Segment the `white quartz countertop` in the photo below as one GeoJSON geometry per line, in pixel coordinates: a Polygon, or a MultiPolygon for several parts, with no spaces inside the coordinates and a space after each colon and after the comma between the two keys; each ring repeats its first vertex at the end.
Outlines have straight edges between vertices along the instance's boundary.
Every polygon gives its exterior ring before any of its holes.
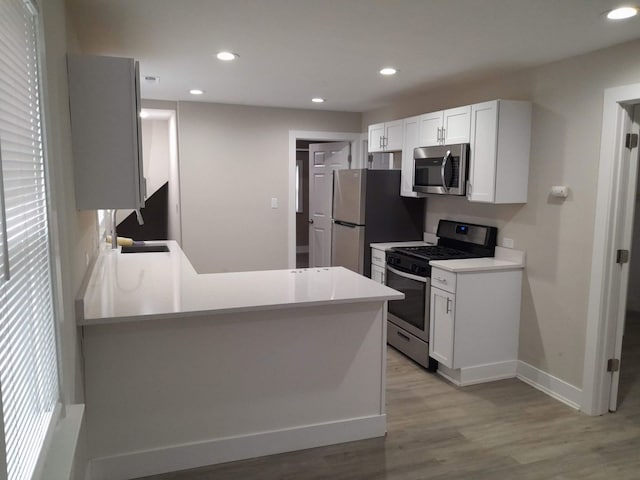
{"type": "Polygon", "coordinates": [[[371,243],[369,247],[373,248],[386,251],[392,248],[399,247],[406,247],[423,246],[430,245],[430,243],[423,241],[407,241],[403,242],[399,242],[377,243],[371,243]]]}
{"type": "Polygon", "coordinates": [[[100,253],[85,288],[78,299],[78,325],[88,325],[223,313],[240,312],[342,303],[394,300],[405,298],[403,294],[342,267],[201,274],[196,272],[176,242],[166,242],[171,252],[122,254],[119,250],[105,250],[100,253]]]}
{"type": "Polygon", "coordinates": [[[504,270],[523,269],[525,265],[525,254],[521,251],[497,247],[496,246],[495,257],[490,257],[463,259],[441,260],[430,261],[429,263],[432,267],[441,269],[456,273],[504,270]]]}

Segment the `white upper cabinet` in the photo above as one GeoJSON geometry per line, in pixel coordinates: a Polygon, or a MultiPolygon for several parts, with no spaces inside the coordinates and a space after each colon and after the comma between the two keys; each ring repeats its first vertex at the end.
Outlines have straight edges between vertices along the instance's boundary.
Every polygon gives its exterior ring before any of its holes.
{"type": "Polygon", "coordinates": [[[438,112],[426,113],[419,117],[419,146],[425,147],[426,146],[441,145],[441,133],[443,121],[443,111],[438,112]]]}
{"type": "Polygon", "coordinates": [[[76,204],[77,209],[138,209],[144,206],[145,184],[143,177],[140,124],[140,104],[138,63],[130,58],[78,55],[68,55],[69,89],[76,204]]]}
{"type": "Polygon", "coordinates": [[[404,123],[403,127],[404,137],[402,152],[401,175],[401,196],[410,197],[424,197],[424,194],[413,191],[414,163],[413,159],[414,149],[420,146],[419,139],[419,127],[422,116],[415,116],[404,119],[404,123]]]}
{"type": "Polygon", "coordinates": [[[424,147],[438,145],[462,143],[468,143],[470,134],[470,126],[471,106],[464,106],[441,111],[424,114],[420,116],[419,125],[419,146],[424,147]]]}
{"type": "Polygon", "coordinates": [[[398,120],[394,121],[370,125],[368,129],[368,149],[369,153],[395,151],[401,151],[403,147],[403,120],[398,120]]]}
{"type": "Polygon", "coordinates": [[[531,106],[530,102],[498,100],[471,105],[470,163],[467,195],[468,201],[499,204],[512,203],[527,203],[527,196],[531,127],[531,106]]]}
{"type": "Polygon", "coordinates": [[[471,106],[463,106],[446,110],[443,113],[443,144],[448,145],[462,143],[469,143],[470,139],[470,130],[471,106]]]}

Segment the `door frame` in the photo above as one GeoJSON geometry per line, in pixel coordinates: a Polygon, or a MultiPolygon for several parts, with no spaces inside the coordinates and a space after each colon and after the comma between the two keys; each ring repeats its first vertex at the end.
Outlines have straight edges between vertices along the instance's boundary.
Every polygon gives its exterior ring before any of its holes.
{"type": "Polygon", "coordinates": [[[630,249],[630,245],[626,245],[621,224],[624,220],[625,189],[621,188],[626,180],[622,174],[621,164],[623,157],[623,139],[625,120],[628,108],[640,102],[640,83],[606,89],[604,93],[602,129],[592,256],[592,269],[589,294],[581,406],[582,411],[591,415],[600,415],[608,412],[612,375],[606,371],[607,360],[614,357],[619,297],[620,293],[612,287],[621,280],[622,270],[615,268],[615,248],[630,249]]]}
{"type": "Polygon", "coordinates": [[[360,149],[360,145],[361,133],[335,132],[309,131],[289,130],[289,164],[288,168],[289,174],[288,203],[288,268],[296,268],[296,212],[295,203],[296,197],[295,193],[296,163],[296,140],[317,141],[325,142],[330,141],[349,141],[352,145],[352,155],[354,168],[362,168],[359,161],[361,156],[360,149]]]}

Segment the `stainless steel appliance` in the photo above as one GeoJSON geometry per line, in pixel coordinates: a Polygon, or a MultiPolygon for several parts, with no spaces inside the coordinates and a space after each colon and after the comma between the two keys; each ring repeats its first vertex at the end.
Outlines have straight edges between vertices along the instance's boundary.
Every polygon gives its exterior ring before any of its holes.
{"type": "Polygon", "coordinates": [[[387,252],[386,284],[392,288],[405,293],[405,299],[389,302],[388,311],[387,342],[423,366],[432,370],[437,367],[437,362],[429,358],[429,307],[431,276],[430,260],[444,260],[494,256],[497,234],[496,227],[484,226],[446,220],[440,220],[437,231],[438,245],[419,247],[396,247],[387,252]]]}
{"type": "Polygon", "coordinates": [[[371,277],[371,254],[369,244],[376,242],[421,240],[423,235],[424,203],[421,199],[415,199],[400,196],[400,170],[380,170],[354,169],[334,171],[333,196],[331,262],[331,266],[343,266],[356,272],[371,277]]]}
{"type": "Polygon", "coordinates": [[[465,195],[465,190],[467,178],[467,161],[469,154],[469,143],[434,146],[432,147],[421,147],[414,149],[414,172],[413,191],[424,193],[456,195],[465,195]]]}

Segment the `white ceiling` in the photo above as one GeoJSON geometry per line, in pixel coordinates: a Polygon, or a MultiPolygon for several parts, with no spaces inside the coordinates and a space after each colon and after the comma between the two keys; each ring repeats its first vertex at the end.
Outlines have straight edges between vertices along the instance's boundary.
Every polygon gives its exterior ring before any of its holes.
{"type": "Polygon", "coordinates": [[[142,76],[160,76],[158,85],[142,84],[142,97],[155,99],[192,100],[238,104],[364,112],[381,107],[400,97],[424,91],[452,80],[466,80],[508,72],[584,53],[640,37],[640,17],[615,23],[607,20],[602,14],[620,2],[614,0],[68,0],[70,17],[77,32],[80,48],[86,53],[134,57],[140,61],[142,76]],[[221,50],[236,52],[241,58],[231,63],[219,62],[214,55],[221,50]],[[383,77],[377,73],[382,66],[398,67],[399,73],[393,77],[383,77]],[[187,94],[190,88],[203,88],[207,93],[197,98],[187,94]],[[309,102],[314,95],[326,98],[326,103],[318,105],[309,102]]]}

